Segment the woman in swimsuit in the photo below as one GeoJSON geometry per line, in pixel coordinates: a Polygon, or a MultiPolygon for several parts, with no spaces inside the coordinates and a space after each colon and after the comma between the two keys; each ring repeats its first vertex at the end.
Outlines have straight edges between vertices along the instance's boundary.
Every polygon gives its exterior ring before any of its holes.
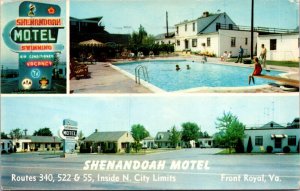
{"type": "Polygon", "coordinates": [[[249,86],[251,82],[251,78],[254,85],[255,84],[254,77],[252,76],[256,76],[261,75],[262,70],[261,63],[260,65],[259,61],[257,57],[256,57],[253,59],[254,61],[255,66],[254,64],[254,70],[252,74],[252,75],[249,76],[249,86]]]}

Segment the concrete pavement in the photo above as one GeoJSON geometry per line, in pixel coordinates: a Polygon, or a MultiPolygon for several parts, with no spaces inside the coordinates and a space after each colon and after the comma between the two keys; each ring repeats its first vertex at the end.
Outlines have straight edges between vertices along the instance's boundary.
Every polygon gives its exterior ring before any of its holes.
{"type": "Polygon", "coordinates": [[[2,185],[3,189],[48,189],[52,190],[71,189],[80,190],[87,189],[91,190],[110,189],[173,189],[262,189],[295,189],[299,188],[300,172],[300,158],[298,154],[288,154],[284,155],[272,154],[251,154],[215,155],[220,149],[196,149],[185,149],[145,155],[130,155],[126,154],[122,155],[108,154],[78,154],[78,156],[70,158],[62,158],[51,155],[40,155],[36,153],[29,153],[5,155],[1,156],[1,161],[2,185]],[[165,165],[164,169],[138,169],[124,170],[116,169],[112,170],[96,169],[83,170],[87,160],[104,161],[137,161],[141,162],[146,161],[165,161],[165,165]],[[207,161],[209,169],[203,169],[191,168],[191,164],[187,169],[182,165],[186,162],[197,161],[207,161]],[[33,177],[37,180],[15,181],[16,176],[26,178],[33,177]],[[180,169],[171,169],[173,161],[181,163],[180,169]]]}

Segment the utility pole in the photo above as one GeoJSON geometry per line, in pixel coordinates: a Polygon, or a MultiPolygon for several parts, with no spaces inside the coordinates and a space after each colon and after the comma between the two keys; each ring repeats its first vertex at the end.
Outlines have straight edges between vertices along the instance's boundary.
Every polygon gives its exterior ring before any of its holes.
{"type": "Polygon", "coordinates": [[[169,37],[168,26],[168,12],[166,10],[166,26],[167,32],[166,37],[169,37]]]}
{"type": "Polygon", "coordinates": [[[253,41],[254,35],[253,37],[254,27],[254,0],[250,0],[252,1],[251,6],[251,49],[250,53],[251,52],[250,56],[251,58],[250,57],[251,61],[253,57],[253,50],[254,44],[253,46],[253,41]]]}

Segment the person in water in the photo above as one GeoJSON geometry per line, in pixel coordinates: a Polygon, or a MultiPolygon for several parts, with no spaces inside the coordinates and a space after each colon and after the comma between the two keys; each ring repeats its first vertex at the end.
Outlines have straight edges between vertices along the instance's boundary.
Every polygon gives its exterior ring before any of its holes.
{"type": "Polygon", "coordinates": [[[176,71],[179,71],[180,69],[179,65],[176,65],[176,71]]]}
{"type": "Polygon", "coordinates": [[[259,62],[258,58],[256,57],[252,60],[254,60],[254,69],[253,73],[249,76],[249,86],[251,83],[251,78],[253,83],[254,84],[255,84],[254,77],[255,76],[261,75],[262,69],[261,64],[259,62]]]}
{"type": "Polygon", "coordinates": [[[190,68],[189,64],[188,66],[187,64],[187,70],[191,69],[190,68]]]}

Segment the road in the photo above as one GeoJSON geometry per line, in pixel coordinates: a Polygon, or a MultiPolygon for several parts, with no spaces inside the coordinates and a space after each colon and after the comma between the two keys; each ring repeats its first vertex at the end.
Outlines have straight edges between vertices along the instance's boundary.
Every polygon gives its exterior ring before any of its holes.
{"type": "Polygon", "coordinates": [[[75,156],[67,158],[61,158],[55,155],[42,155],[38,153],[18,153],[7,155],[2,155],[1,160],[2,185],[3,189],[26,189],[30,190],[37,189],[49,189],[53,190],[68,189],[90,189],[88,190],[114,189],[200,189],[295,189],[299,188],[300,174],[300,155],[296,154],[281,155],[279,154],[265,154],[217,155],[213,154],[219,151],[218,149],[184,149],[180,150],[143,155],[89,154],[79,154],[75,156]],[[142,163],[145,161],[153,162],[164,161],[166,165],[161,169],[155,169],[151,168],[143,169],[119,170],[115,166],[114,170],[108,170],[100,169],[99,165],[96,170],[84,170],[86,160],[94,161],[138,161],[142,163]],[[183,165],[193,161],[206,161],[207,165],[197,169],[195,165],[193,169],[191,164],[189,167],[183,165]],[[172,169],[172,162],[182,162],[181,169],[172,169]]]}

